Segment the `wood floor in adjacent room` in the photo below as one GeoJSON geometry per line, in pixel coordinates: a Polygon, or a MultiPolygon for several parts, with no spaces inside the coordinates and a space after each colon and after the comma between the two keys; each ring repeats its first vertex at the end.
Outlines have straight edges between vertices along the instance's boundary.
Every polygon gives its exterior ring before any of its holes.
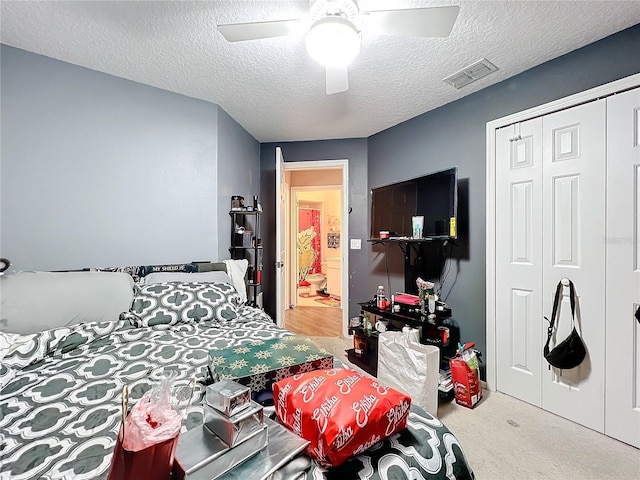
{"type": "Polygon", "coordinates": [[[285,310],[284,323],[285,329],[295,333],[311,336],[340,337],[342,330],[342,308],[334,307],[297,306],[296,308],[285,310]]]}

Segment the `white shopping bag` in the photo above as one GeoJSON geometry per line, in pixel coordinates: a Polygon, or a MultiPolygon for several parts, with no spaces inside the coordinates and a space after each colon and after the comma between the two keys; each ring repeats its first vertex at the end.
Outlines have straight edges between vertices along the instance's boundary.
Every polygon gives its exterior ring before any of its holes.
{"type": "Polygon", "coordinates": [[[377,376],[380,382],[405,393],[412,397],[412,403],[416,404],[433,415],[437,416],[440,351],[436,346],[419,344],[417,330],[405,327],[402,332],[383,332],[379,334],[378,353],[378,365],[377,376]]]}

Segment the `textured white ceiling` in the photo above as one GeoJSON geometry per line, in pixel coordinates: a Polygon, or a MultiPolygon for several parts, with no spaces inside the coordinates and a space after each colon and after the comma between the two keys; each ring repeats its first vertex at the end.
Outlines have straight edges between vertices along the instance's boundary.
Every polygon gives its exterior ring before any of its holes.
{"type": "Polygon", "coordinates": [[[216,24],[297,18],[306,15],[309,2],[244,0],[240,1],[53,1],[37,2],[1,0],[1,43],[117,76],[219,104],[260,142],[366,137],[640,22],[640,1],[543,1],[359,0],[367,10],[460,4],[460,12],[450,37],[441,39],[362,35],[362,51],[349,69],[350,91],[330,96],[325,95],[325,69],[308,57],[304,47],[304,35],[228,44],[216,30],[216,24]],[[485,56],[501,70],[458,91],[442,82],[443,78],[485,56]]]}

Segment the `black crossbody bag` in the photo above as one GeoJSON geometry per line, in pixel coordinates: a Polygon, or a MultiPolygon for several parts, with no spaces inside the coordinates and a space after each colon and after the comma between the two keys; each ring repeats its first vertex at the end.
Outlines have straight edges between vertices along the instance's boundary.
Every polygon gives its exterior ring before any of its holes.
{"type": "MultiPolygon", "coordinates": [[[[554,330],[556,319],[559,318],[560,299],[562,294],[563,286],[562,281],[557,284],[551,320],[548,329],[548,335],[546,343],[544,347],[544,357],[550,365],[559,369],[570,369],[579,366],[583,361],[586,355],[586,348],[576,328],[575,319],[575,309],[576,297],[573,283],[569,280],[571,310],[572,330],[569,336],[550,350],[549,346],[554,330]]],[[[544,318],[549,321],[547,317],[544,318]]]]}

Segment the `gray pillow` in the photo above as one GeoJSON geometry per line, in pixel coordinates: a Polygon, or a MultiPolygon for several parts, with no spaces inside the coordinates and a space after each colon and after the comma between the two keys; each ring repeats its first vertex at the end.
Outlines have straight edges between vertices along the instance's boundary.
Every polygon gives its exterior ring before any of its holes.
{"type": "Polygon", "coordinates": [[[23,334],[23,335],[84,322],[101,321],[116,321],[122,311],[129,309],[134,296],[132,276],[121,272],[22,272],[0,276],[0,331],[23,334]]]}
{"type": "Polygon", "coordinates": [[[228,283],[192,282],[165,282],[138,286],[130,311],[124,312],[121,318],[130,320],[136,327],[146,327],[160,325],[167,327],[181,323],[187,323],[213,320],[226,321],[238,318],[238,307],[241,303],[240,297],[232,285],[228,283]]]}
{"type": "Polygon", "coordinates": [[[154,272],[142,277],[139,283],[141,285],[147,285],[166,282],[206,282],[210,283],[217,282],[231,283],[231,279],[227,273],[223,271],[209,271],[207,272],[196,272],[192,273],[182,272],[154,272]]]}
{"type": "Polygon", "coordinates": [[[195,265],[197,265],[197,272],[222,271],[227,272],[226,264],[222,261],[220,262],[194,262],[195,265]]]}

